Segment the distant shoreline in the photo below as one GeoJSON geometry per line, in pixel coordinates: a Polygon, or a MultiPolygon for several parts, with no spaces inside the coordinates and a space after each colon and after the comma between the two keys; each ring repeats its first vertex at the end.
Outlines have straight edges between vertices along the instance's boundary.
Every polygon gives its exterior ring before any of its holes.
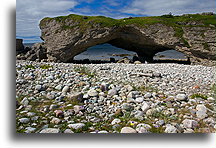
{"type": "Polygon", "coordinates": [[[22,44],[26,47],[31,47],[36,43],[24,43],[22,44]]]}

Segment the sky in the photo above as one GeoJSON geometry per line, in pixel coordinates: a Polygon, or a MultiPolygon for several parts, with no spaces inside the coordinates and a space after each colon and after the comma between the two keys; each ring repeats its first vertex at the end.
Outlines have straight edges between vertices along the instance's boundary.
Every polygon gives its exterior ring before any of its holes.
{"type": "Polygon", "coordinates": [[[51,17],[62,16],[72,14],[85,15],[94,16],[101,15],[118,19],[131,16],[135,17],[138,16],[155,16],[167,14],[171,12],[172,14],[177,15],[193,13],[210,12],[215,12],[216,4],[216,0],[16,0],[16,38],[22,38],[24,41],[24,43],[28,43],[43,42],[40,38],[40,34],[39,23],[42,18],[47,17],[51,17]]]}

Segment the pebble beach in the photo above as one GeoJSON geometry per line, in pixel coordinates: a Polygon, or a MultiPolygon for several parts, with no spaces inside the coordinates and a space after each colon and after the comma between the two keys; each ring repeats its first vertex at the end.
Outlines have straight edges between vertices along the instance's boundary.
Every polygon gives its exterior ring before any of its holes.
{"type": "Polygon", "coordinates": [[[156,64],[131,64],[117,63],[95,64],[50,63],[16,60],[16,129],[18,133],[214,133],[216,128],[215,123],[215,67],[210,67],[198,65],[168,64],[166,63],[156,64]]]}

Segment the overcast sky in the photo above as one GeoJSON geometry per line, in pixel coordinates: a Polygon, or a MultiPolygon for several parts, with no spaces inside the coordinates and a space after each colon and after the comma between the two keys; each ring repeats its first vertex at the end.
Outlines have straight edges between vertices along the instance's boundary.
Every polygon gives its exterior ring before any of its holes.
{"type": "Polygon", "coordinates": [[[24,43],[41,42],[40,37],[40,30],[38,26],[40,20],[45,17],[52,17],[66,15],[73,13],[73,14],[90,15],[102,15],[114,18],[121,18],[131,16],[153,16],[167,14],[171,12],[175,15],[190,13],[215,12],[216,0],[17,0],[16,15],[16,37],[24,39],[24,43]]]}

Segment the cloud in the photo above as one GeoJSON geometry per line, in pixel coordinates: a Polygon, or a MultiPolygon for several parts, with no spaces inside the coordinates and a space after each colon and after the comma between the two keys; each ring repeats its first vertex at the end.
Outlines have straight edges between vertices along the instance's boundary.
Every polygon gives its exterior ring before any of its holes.
{"type": "Polygon", "coordinates": [[[118,6],[122,3],[120,3],[116,0],[106,0],[103,2],[111,6],[118,6]]]}
{"type": "Polygon", "coordinates": [[[211,12],[215,12],[215,0],[204,0],[206,1],[200,0],[134,0],[131,4],[130,6],[121,10],[123,13],[127,13],[141,15],[148,15],[153,16],[167,14],[170,12],[177,15],[181,14],[192,13],[197,13],[211,11],[211,12]]]}
{"type": "Polygon", "coordinates": [[[167,14],[171,12],[175,15],[181,14],[192,13],[197,13],[211,11],[215,12],[215,0],[17,0],[16,19],[16,36],[20,37],[25,39],[23,40],[29,42],[33,40],[41,41],[39,37],[40,35],[39,22],[42,18],[47,17],[53,17],[67,15],[72,13],[76,14],[85,15],[101,15],[114,18],[121,18],[131,16],[147,16],[145,15],[151,16],[167,14]],[[34,37],[33,39],[27,37],[34,37]]]}
{"type": "Polygon", "coordinates": [[[79,3],[74,0],[17,0],[16,15],[16,35],[19,36],[25,36],[23,37],[32,36],[40,36],[40,30],[38,26],[41,19],[45,17],[52,17],[62,15],[67,15],[70,13],[69,9],[72,8],[73,8],[79,3]]]}
{"type": "Polygon", "coordinates": [[[80,3],[84,2],[87,3],[92,3],[96,0],[79,0],[80,3]]]}
{"type": "MultiPolygon", "coordinates": [[[[118,8],[125,5],[125,1],[123,4],[123,0],[105,0],[103,1],[93,1],[89,4],[86,4],[86,2],[82,3],[79,4],[78,7],[71,9],[71,13],[74,13],[80,15],[97,16],[104,16],[109,17],[116,18],[116,19],[130,16],[130,15],[122,13],[118,10],[121,10],[118,8]]],[[[81,2],[80,0],[79,2],[81,2]]]]}

